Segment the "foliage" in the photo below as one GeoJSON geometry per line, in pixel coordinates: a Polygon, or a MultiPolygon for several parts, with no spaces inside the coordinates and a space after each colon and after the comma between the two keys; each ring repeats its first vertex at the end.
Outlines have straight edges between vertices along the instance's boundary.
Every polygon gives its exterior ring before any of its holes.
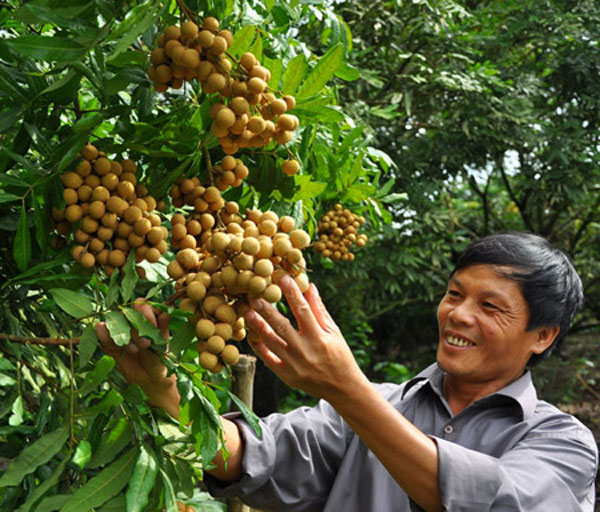
{"type": "MultiPolygon", "coordinates": [[[[370,145],[365,126],[339,106],[335,88],[328,84],[335,73],[341,80],[356,80],[358,71],[348,64],[353,39],[347,25],[323,3],[205,1],[167,2],[34,0],[26,3],[7,2],[0,11],[0,156],[0,331],[2,335],[0,365],[0,451],[4,472],[0,479],[0,510],[176,510],[178,498],[202,510],[222,510],[195,486],[222,444],[219,415],[234,402],[258,430],[255,418],[231,392],[229,374],[209,378],[198,364],[186,315],[168,304],[174,288],[164,269],[174,253],[168,251],[159,263],[145,265],[147,279],[140,279],[130,257],[122,275],[115,271],[110,279],[101,271],[85,269],[73,262],[69,247],[52,237],[51,207],[64,207],[60,174],[73,168],[77,154],[88,140],[112,158],[132,158],[138,165],[138,177],[159,200],[181,175],[207,177],[206,155],[215,162],[224,155],[210,129],[209,109],[216,99],[191,82],[179,91],[155,94],[146,75],[149,52],[155,47],[157,35],[168,25],[183,21],[187,8],[199,16],[215,16],[236,35],[235,56],[250,50],[272,71],[272,86],[296,97],[301,128],[290,146],[304,171],[288,177],[279,170],[288,151],[273,147],[239,154],[251,171],[245,184],[224,194],[242,207],[268,209],[293,216],[313,234],[319,215],[337,201],[366,216],[373,227],[391,220],[382,203],[395,200],[383,176],[390,166],[387,156],[370,145]],[[179,422],[148,406],[141,388],[127,383],[114,368],[116,361],[100,352],[93,325],[102,318],[116,343],[127,345],[133,328],[154,341],[153,348],[177,377],[182,400],[179,422]],[[138,296],[171,314],[172,337],[170,344],[131,307],[138,296]],[[305,41],[301,35],[318,31],[323,35],[318,45],[305,41]]],[[[162,215],[165,227],[175,210],[168,200],[162,215]]]]}

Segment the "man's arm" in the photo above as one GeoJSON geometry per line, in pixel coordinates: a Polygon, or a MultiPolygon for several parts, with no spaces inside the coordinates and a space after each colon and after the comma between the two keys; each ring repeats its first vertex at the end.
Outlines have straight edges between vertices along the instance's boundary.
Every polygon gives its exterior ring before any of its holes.
{"type": "Polygon", "coordinates": [[[246,315],[247,324],[258,334],[260,341],[252,343],[255,352],[281,379],[289,385],[326,400],[332,405],[384,465],[390,474],[415,502],[428,511],[442,510],[439,485],[438,455],[436,442],[413,425],[379,394],[359,368],[339,329],[332,320],[322,303],[313,284],[303,296],[293,279],[285,277],[280,284],[298,324],[298,330],[271,305],[261,300],[253,301],[252,308],[246,315]]]}

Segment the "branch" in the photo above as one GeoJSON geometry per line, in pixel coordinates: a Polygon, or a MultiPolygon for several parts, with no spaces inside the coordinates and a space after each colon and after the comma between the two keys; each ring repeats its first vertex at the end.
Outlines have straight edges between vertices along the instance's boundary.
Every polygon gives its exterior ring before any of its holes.
{"type": "Polygon", "coordinates": [[[576,372],[576,376],[579,381],[583,384],[584,388],[590,392],[597,400],[600,400],[600,393],[599,393],[589,385],[582,375],[578,372],[576,372]]]}
{"type": "Polygon", "coordinates": [[[180,9],[182,10],[186,17],[187,17],[197,25],[198,25],[198,23],[194,14],[188,7],[183,0],[176,0],[176,2],[180,9]]]}
{"type": "Polygon", "coordinates": [[[14,335],[10,334],[0,333],[0,340],[6,340],[18,343],[29,344],[64,346],[74,345],[79,343],[80,338],[58,338],[36,337],[26,337],[14,335]]]}

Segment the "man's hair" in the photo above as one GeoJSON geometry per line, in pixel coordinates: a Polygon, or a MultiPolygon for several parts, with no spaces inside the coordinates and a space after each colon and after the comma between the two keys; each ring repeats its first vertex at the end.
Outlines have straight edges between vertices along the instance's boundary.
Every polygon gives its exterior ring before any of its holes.
{"type": "Polygon", "coordinates": [[[576,314],[583,306],[583,288],[581,280],[566,254],[548,243],[544,238],[530,233],[520,232],[508,232],[484,237],[471,243],[459,258],[451,275],[464,268],[478,264],[508,266],[514,269],[508,272],[501,272],[502,276],[517,282],[529,307],[530,315],[527,331],[542,327],[560,326],[560,332],[550,347],[540,354],[532,354],[527,366],[532,366],[544,359],[562,342],[576,314]]]}

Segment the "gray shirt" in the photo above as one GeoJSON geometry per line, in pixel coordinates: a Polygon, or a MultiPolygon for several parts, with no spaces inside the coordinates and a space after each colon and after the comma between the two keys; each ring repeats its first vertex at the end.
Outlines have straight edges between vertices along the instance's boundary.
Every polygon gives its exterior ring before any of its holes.
{"type": "MultiPolygon", "coordinates": [[[[386,384],[377,386],[381,394],[399,411],[425,433],[436,440],[439,453],[439,484],[443,506],[449,512],[520,511],[561,512],[594,511],[594,480],[598,459],[597,446],[590,431],[575,418],[538,399],[529,372],[503,389],[479,400],[454,416],[442,394],[443,371],[434,364],[403,385],[386,384]]],[[[239,417],[235,418],[244,437],[243,478],[228,485],[209,478],[207,483],[214,496],[237,496],[250,505],[264,511],[382,512],[420,510],[328,402],[322,401],[313,408],[303,407],[286,414],[273,414],[261,420],[262,439],[239,417]]]]}

